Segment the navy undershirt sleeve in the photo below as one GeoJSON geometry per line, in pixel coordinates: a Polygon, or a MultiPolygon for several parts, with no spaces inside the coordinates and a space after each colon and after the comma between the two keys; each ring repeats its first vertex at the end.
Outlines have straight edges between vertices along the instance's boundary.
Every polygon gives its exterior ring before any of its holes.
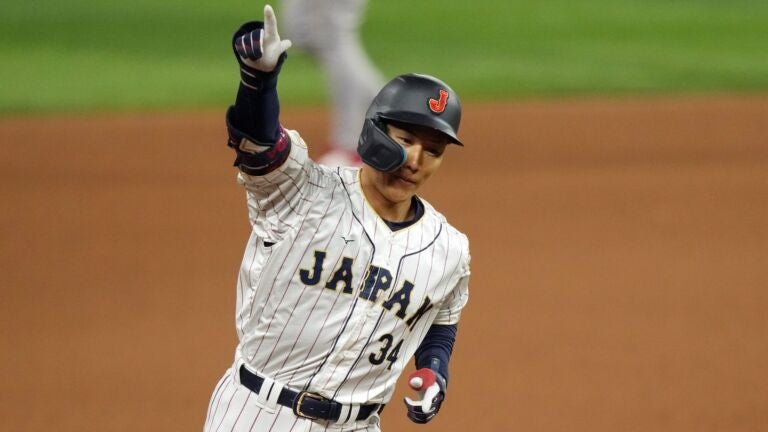
{"type": "Polygon", "coordinates": [[[457,325],[442,325],[434,324],[429,329],[424,339],[416,351],[415,356],[416,369],[428,368],[438,371],[447,381],[449,380],[448,365],[455,341],[457,330],[457,325]]]}
{"type": "Polygon", "coordinates": [[[258,91],[248,87],[240,83],[235,104],[232,110],[232,124],[238,129],[261,143],[268,144],[276,143],[280,136],[279,113],[279,103],[276,85],[267,86],[258,91]]]}

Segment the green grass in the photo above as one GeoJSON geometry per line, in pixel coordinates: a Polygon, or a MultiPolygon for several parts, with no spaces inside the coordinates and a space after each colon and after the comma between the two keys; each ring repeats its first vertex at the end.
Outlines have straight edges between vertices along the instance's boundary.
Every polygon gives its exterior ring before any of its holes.
{"type": "MultiPolygon", "coordinates": [[[[560,95],[735,91],[765,91],[768,87],[768,3],[764,0],[562,0],[540,1],[379,0],[370,2],[363,36],[369,51],[386,76],[415,71],[437,75],[457,88],[465,101],[560,95]]],[[[0,4],[0,112],[19,112],[187,108],[224,105],[232,100],[237,81],[237,69],[229,47],[230,34],[242,21],[260,18],[263,2],[147,0],[119,3],[90,0],[25,0],[0,4]]],[[[281,77],[281,99],[287,104],[321,104],[327,97],[321,70],[298,51],[294,49],[281,77]]]]}

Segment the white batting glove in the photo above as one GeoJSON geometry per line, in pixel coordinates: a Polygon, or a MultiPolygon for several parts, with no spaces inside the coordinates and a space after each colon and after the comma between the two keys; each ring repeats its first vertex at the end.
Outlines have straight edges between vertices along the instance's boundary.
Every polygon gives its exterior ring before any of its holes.
{"type": "Polygon", "coordinates": [[[409,386],[414,390],[419,391],[419,399],[415,400],[408,397],[403,398],[408,411],[407,415],[409,419],[416,423],[427,423],[437,414],[445,397],[445,393],[446,381],[441,375],[428,368],[422,368],[412,373],[409,377],[409,386]]]}
{"type": "Polygon", "coordinates": [[[282,54],[292,46],[291,40],[281,40],[277,28],[277,21],[274,11],[270,5],[265,5],[264,10],[264,17],[263,28],[258,28],[237,37],[234,42],[234,47],[242,62],[247,66],[262,72],[270,72],[274,70],[282,54]]]}

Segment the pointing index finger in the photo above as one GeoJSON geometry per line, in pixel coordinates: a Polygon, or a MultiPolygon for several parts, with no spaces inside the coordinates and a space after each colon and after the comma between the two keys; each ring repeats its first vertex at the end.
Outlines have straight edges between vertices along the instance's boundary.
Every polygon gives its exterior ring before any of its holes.
{"type": "Polygon", "coordinates": [[[264,31],[271,36],[277,34],[277,24],[275,15],[274,11],[268,3],[264,8],[264,31]]]}

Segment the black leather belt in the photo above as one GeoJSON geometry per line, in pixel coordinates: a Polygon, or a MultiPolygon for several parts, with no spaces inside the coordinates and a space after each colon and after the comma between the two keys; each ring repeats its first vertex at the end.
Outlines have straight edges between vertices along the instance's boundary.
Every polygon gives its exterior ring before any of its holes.
{"type": "MultiPolygon", "coordinates": [[[[318,419],[339,422],[343,404],[337,402],[326,398],[318,394],[303,391],[297,392],[284,386],[276,402],[286,407],[290,407],[297,416],[314,420],[318,419]]],[[[240,381],[242,385],[257,394],[260,392],[264,379],[248,370],[243,364],[239,370],[240,381]]],[[[366,419],[375,411],[382,409],[384,405],[378,404],[370,404],[366,405],[360,405],[360,409],[355,420],[357,421],[366,419]]],[[[341,419],[342,424],[350,419],[341,419]]]]}

